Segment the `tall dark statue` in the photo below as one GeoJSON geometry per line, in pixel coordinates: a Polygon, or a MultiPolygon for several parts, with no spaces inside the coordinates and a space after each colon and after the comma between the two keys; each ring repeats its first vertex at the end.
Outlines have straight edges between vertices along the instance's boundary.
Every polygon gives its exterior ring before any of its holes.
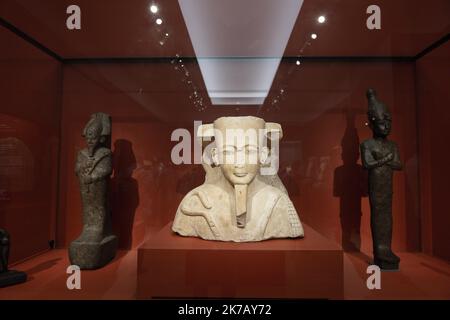
{"type": "Polygon", "coordinates": [[[6,230],[0,229],[0,273],[3,273],[8,271],[9,250],[10,250],[10,237],[6,230]]]}
{"type": "Polygon", "coordinates": [[[83,135],[86,140],[87,148],[80,151],[77,158],[75,171],[79,181],[83,212],[83,229],[81,235],[70,244],[69,253],[70,260],[73,265],[77,265],[82,269],[94,269],[102,267],[114,258],[117,250],[117,237],[112,234],[112,229],[110,209],[108,202],[108,187],[112,170],[111,133],[111,117],[103,113],[95,113],[91,117],[84,130],[83,135]]]}
{"type": "Polygon", "coordinates": [[[374,264],[378,265],[381,269],[390,270],[395,270],[399,268],[400,259],[391,251],[392,229],[393,222],[392,217],[393,170],[401,170],[402,166],[397,145],[386,137],[390,134],[392,118],[387,106],[378,100],[375,90],[369,89],[367,92],[368,106],[368,115],[369,125],[373,133],[373,138],[364,141],[361,145],[361,154],[363,166],[369,171],[369,195],[371,211],[371,227],[373,242],[374,264]]]}
{"type": "Polygon", "coordinates": [[[10,246],[10,234],[3,229],[0,229],[0,287],[3,287],[16,284],[21,283],[26,281],[27,277],[26,273],[18,271],[8,269],[9,256],[10,246]]]}

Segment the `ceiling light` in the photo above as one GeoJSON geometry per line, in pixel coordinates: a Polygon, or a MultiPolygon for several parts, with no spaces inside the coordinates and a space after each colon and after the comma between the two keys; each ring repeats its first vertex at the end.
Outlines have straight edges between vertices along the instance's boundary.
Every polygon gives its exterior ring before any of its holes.
{"type": "Polygon", "coordinates": [[[156,20],[156,24],[161,25],[163,21],[161,20],[163,19],[159,18],[157,19],[156,20]]]}
{"type": "Polygon", "coordinates": [[[323,16],[319,16],[318,19],[317,19],[319,23],[324,23],[326,20],[325,16],[321,15],[323,16]]]}
{"type": "Polygon", "coordinates": [[[296,63],[297,67],[298,66],[301,64],[300,60],[297,60],[296,63]]]}
{"type": "Polygon", "coordinates": [[[155,5],[151,5],[150,10],[152,13],[157,13],[158,11],[158,7],[155,5]]]}
{"type": "Polygon", "coordinates": [[[283,1],[283,5],[279,5],[279,1],[267,0],[229,0],[225,1],[215,0],[178,0],[180,7],[208,94],[212,105],[232,105],[236,106],[239,102],[240,106],[263,105],[268,95],[276,74],[304,0],[289,0],[283,1]],[[259,17],[252,21],[252,28],[248,27],[248,16],[259,17]],[[274,21],[268,25],[267,21],[274,21]]]}
{"type": "Polygon", "coordinates": [[[312,35],[311,33],[311,38],[315,40],[316,38],[317,40],[317,34],[313,33],[312,35]]]}

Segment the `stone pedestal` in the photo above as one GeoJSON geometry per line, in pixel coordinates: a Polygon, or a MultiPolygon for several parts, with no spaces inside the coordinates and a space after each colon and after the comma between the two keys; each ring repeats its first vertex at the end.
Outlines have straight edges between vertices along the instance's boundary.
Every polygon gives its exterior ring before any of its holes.
{"type": "Polygon", "coordinates": [[[138,250],[138,272],[137,295],[138,299],[163,298],[293,298],[316,299],[343,299],[343,253],[340,247],[327,239],[305,224],[305,239],[291,239],[271,240],[249,243],[239,243],[212,241],[183,237],[172,233],[170,222],[165,228],[150,237],[138,250]]]}
{"type": "Polygon", "coordinates": [[[389,262],[374,258],[374,264],[380,267],[381,270],[390,271],[399,271],[399,262],[389,262]]]}
{"type": "Polygon", "coordinates": [[[12,270],[8,270],[10,271],[0,273],[0,288],[17,284],[25,282],[27,279],[27,274],[24,272],[12,270]]]}
{"type": "Polygon", "coordinates": [[[117,237],[114,235],[106,237],[99,243],[89,242],[85,242],[73,241],[69,248],[69,257],[72,264],[80,267],[80,269],[95,269],[100,268],[104,266],[114,258],[116,253],[118,241],[117,237]]]}

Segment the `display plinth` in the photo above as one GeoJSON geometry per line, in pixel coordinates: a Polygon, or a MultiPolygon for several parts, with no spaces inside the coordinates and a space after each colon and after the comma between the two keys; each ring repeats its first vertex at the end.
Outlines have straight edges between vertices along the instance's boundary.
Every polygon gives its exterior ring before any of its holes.
{"type": "Polygon", "coordinates": [[[341,248],[318,233],[308,226],[304,225],[305,239],[294,239],[272,240],[254,243],[241,243],[219,242],[178,236],[171,231],[171,222],[165,228],[150,237],[138,250],[138,272],[137,295],[138,299],[163,298],[219,298],[291,298],[314,299],[336,299],[343,298],[343,254],[341,248]]]}
{"type": "Polygon", "coordinates": [[[1,273],[0,274],[0,288],[18,284],[25,282],[26,282],[27,278],[27,274],[24,272],[13,270],[9,270],[9,271],[1,273]]]}

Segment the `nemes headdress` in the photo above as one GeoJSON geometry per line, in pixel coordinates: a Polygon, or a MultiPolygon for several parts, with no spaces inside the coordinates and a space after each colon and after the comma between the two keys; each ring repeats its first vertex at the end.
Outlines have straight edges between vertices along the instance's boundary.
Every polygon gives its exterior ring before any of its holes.
{"type": "MultiPolygon", "coordinates": [[[[218,119],[211,124],[205,124],[198,127],[197,134],[197,138],[200,142],[206,139],[209,140],[213,137],[217,139],[216,133],[224,131],[228,129],[252,129],[263,130],[265,136],[271,140],[280,139],[282,138],[282,129],[280,124],[267,122],[260,118],[248,116],[250,117],[223,117],[218,119]]],[[[246,224],[247,202],[247,184],[234,184],[235,196],[235,203],[236,223],[239,228],[244,228],[246,224]]],[[[208,166],[204,166],[207,173],[206,181],[212,180],[212,176],[215,171],[215,175],[222,174],[218,168],[214,171],[214,169],[210,169],[208,166]]]]}

